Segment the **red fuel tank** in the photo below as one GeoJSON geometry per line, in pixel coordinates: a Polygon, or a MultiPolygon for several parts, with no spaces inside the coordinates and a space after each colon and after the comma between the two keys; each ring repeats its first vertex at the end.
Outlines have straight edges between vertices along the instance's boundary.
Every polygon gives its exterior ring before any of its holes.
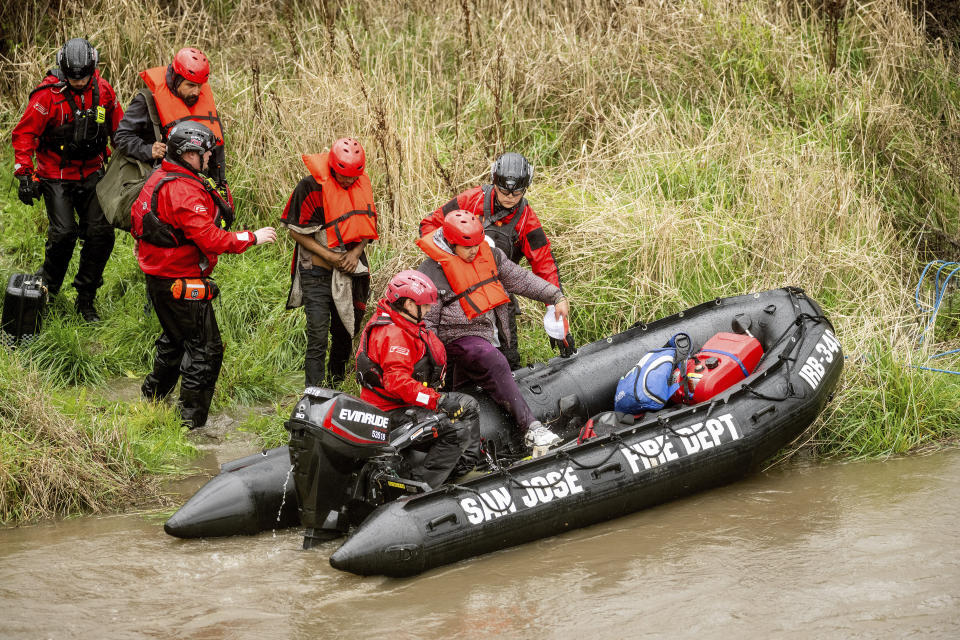
{"type": "Polygon", "coordinates": [[[702,349],[693,355],[687,362],[688,385],[693,397],[684,398],[680,390],[673,396],[673,401],[697,404],[709,399],[743,379],[753,372],[763,354],[762,346],[755,337],[726,332],[722,332],[713,336],[704,344],[702,349]]]}

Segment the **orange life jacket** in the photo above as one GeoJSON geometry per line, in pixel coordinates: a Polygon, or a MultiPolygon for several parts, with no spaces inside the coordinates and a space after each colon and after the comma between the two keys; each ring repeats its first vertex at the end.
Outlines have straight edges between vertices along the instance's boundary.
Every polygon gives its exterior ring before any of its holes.
{"type": "Polygon", "coordinates": [[[457,256],[446,251],[438,246],[433,239],[434,234],[430,233],[418,239],[417,244],[427,255],[439,264],[452,290],[456,294],[453,300],[459,300],[467,319],[473,319],[500,305],[511,301],[499,278],[499,272],[492,250],[486,242],[481,242],[479,251],[473,262],[467,262],[457,256]]]}
{"type": "Polygon", "coordinates": [[[331,175],[328,162],[328,152],[319,154],[302,155],[303,161],[312,176],[321,186],[325,224],[320,229],[327,229],[327,245],[331,248],[366,239],[377,239],[377,212],[373,200],[372,187],[368,177],[364,172],[348,190],[343,189],[331,175]]]}
{"type": "Polygon", "coordinates": [[[159,117],[164,138],[168,135],[170,129],[176,124],[185,120],[193,120],[201,123],[211,129],[215,136],[219,145],[223,145],[223,136],[220,119],[215,104],[211,87],[207,82],[202,84],[198,101],[191,107],[187,106],[182,99],[169,89],[166,83],[166,67],[157,67],[142,71],[139,75],[153,94],[159,117]]]}

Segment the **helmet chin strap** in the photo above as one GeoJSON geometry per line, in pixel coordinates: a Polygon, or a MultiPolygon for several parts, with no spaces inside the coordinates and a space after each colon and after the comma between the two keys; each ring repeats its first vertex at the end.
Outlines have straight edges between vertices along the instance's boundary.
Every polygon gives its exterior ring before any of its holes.
{"type": "MultiPolygon", "coordinates": [[[[422,311],[420,305],[414,304],[417,310],[417,312],[415,316],[405,309],[405,305],[394,306],[395,309],[400,313],[404,315],[416,323],[421,323],[423,316],[422,311]]],[[[410,298],[402,298],[402,300],[409,300],[413,302],[410,298]]]]}
{"type": "Polygon", "coordinates": [[[200,172],[191,165],[185,161],[184,161],[182,157],[173,156],[168,158],[172,162],[197,175],[200,175],[200,172]]]}
{"type": "MultiPolygon", "coordinates": [[[[168,156],[167,159],[180,166],[201,178],[201,179],[205,179],[207,176],[202,169],[196,169],[180,157],[175,156],[171,157],[168,156]]],[[[201,157],[201,164],[202,162],[202,155],[201,157]]]]}

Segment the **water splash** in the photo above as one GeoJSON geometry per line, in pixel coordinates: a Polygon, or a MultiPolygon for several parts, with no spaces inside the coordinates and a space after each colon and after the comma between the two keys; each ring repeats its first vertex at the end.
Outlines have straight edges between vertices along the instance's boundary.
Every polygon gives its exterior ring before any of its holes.
{"type": "MultiPolygon", "coordinates": [[[[276,525],[279,526],[286,500],[286,491],[294,468],[292,464],[290,466],[284,482],[281,501],[276,520],[276,525]]],[[[276,533],[277,527],[275,526],[272,531],[272,537],[276,539],[276,533]]]]}

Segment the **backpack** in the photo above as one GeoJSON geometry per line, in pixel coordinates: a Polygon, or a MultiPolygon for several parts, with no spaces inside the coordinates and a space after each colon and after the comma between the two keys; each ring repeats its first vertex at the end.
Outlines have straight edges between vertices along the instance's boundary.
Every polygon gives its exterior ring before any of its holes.
{"type": "Polygon", "coordinates": [[[664,347],[647,352],[619,381],[616,389],[614,409],[618,412],[633,414],[662,409],[678,389],[687,389],[686,380],[675,379],[674,372],[678,367],[684,379],[687,368],[685,362],[688,358],[691,350],[690,336],[685,333],[676,333],[664,347]]]}
{"type": "MultiPolygon", "coordinates": [[[[129,232],[131,225],[131,208],[153,169],[152,165],[129,157],[116,147],[110,157],[105,174],[97,184],[96,189],[98,198],[105,217],[114,227],[129,232]]],[[[144,95],[157,142],[162,140],[159,117],[152,93],[147,89],[141,89],[139,93],[144,95]]]]}

